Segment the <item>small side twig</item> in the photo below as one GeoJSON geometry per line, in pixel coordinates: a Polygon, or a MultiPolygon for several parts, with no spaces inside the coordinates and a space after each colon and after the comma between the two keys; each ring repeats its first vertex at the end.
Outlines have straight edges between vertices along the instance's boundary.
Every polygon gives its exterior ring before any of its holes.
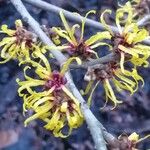
{"type": "Polygon", "coordinates": [[[107,55],[97,59],[94,59],[90,61],[85,62],[81,65],[72,64],[71,63],[70,68],[75,69],[73,68],[77,69],[80,68],[87,69],[88,67],[92,67],[96,65],[99,65],[100,68],[103,68],[103,64],[114,61],[114,60],[118,59],[116,55],[113,53],[111,53],[107,55]]]}
{"type": "MultiPolygon", "coordinates": [[[[84,18],[84,17],[76,15],[73,13],[63,9],[59,7],[53,5],[42,0],[23,0],[26,2],[40,8],[48,11],[53,12],[57,14],[59,14],[60,11],[63,11],[64,15],[69,19],[80,23],[84,18]]],[[[104,27],[101,23],[87,18],[86,21],[86,25],[91,26],[98,29],[103,30],[104,28],[104,27]]],[[[111,28],[114,32],[118,32],[118,28],[117,27],[111,26],[111,28]]]]}
{"type": "Polygon", "coordinates": [[[144,23],[146,23],[149,19],[150,21],[150,15],[148,15],[150,14],[146,15],[140,20],[139,20],[137,24],[140,26],[144,25],[144,23]]]}

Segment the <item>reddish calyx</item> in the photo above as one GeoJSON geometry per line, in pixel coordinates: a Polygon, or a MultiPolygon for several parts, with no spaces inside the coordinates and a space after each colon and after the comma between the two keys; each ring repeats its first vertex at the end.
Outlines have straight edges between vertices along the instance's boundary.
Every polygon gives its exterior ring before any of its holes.
{"type": "Polygon", "coordinates": [[[110,63],[105,65],[105,70],[103,69],[95,69],[94,72],[96,76],[97,80],[103,81],[103,80],[107,79],[111,79],[113,77],[114,73],[114,72],[118,67],[116,63],[114,62],[110,63]]]}
{"type": "Polygon", "coordinates": [[[32,43],[34,43],[36,39],[35,38],[32,33],[26,30],[22,27],[17,27],[16,34],[15,32],[16,40],[16,44],[20,45],[21,43],[25,42],[25,45],[29,47],[29,48],[32,47],[32,43]]]}
{"type": "Polygon", "coordinates": [[[67,82],[66,78],[63,76],[57,71],[53,71],[53,72],[50,77],[51,78],[47,80],[45,84],[45,88],[47,89],[51,89],[53,86],[55,89],[55,91],[57,91],[61,90],[63,84],[64,86],[67,82]]]}
{"type": "Polygon", "coordinates": [[[89,58],[90,58],[94,55],[89,51],[91,51],[90,47],[86,45],[85,44],[83,41],[81,43],[80,41],[78,45],[68,44],[70,48],[68,50],[69,54],[73,56],[80,56],[84,58],[84,59],[89,58]]]}

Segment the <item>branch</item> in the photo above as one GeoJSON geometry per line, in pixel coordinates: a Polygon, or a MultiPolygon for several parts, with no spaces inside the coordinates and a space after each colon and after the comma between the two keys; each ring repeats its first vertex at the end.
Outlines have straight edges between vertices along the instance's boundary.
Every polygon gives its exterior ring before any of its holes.
{"type": "Polygon", "coordinates": [[[95,65],[100,65],[103,69],[103,64],[114,61],[114,60],[118,59],[116,55],[113,53],[111,53],[107,55],[97,59],[95,59],[91,61],[85,62],[81,65],[79,66],[73,64],[69,66],[72,68],[83,68],[88,69],[86,68],[91,67],[95,65]]]}
{"type": "MultiPolygon", "coordinates": [[[[68,83],[68,87],[77,98],[81,104],[81,109],[85,119],[90,131],[96,146],[97,150],[106,150],[106,144],[104,139],[103,138],[104,135],[106,139],[107,137],[106,141],[109,141],[109,137],[110,139],[116,139],[112,136],[110,137],[108,133],[103,129],[99,122],[90,110],[85,101],[76,87],[72,80],[71,76],[69,72],[67,72],[65,76],[66,76],[68,83]]],[[[54,44],[52,42],[41,29],[40,26],[37,21],[35,21],[31,15],[28,12],[21,1],[22,0],[10,0],[11,2],[17,10],[21,15],[24,20],[25,21],[26,21],[37,35],[38,35],[42,42],[49,46],[54,46],[54,44]]],[[[52,50],[51,52],[60,64],[61,65],[66,61],[66,57],[59,51],[55,50],[52,50]]]]}
{"type": "MultiPolygon", "coordinates": [[[[64,15],[69,19],[73,21],[79,22],[80,23],[84,18],[84,17],[76,15],[73,13],[63,9],[59,7],[53,5],[42,0],[22,0],[33,5],[35,5],[35,6],[48,11],[53,12],[57,14],[59,14],[61,10],[62,12],[63,10],[64,15]]],[[[86,25],[91,26],[98,29],[103,30],[105,29],[103,25],[101,23],[87,18],[86,21],[86,25]]],[[[118,32],[118,28],[116,27],[110,26],[111,28],[114,32],[118,32]]]]}
{"type": "MultiPolygon", "coordinates": [[[[42,0],[22,0],[33,5],[35,5],[35,6],[48,11],[53,12],[57,14],[59,14],[60,11],[63,11],[64,15],[69,19],[77,22],[81,22],[84,18],[85,17],[75,15],[75,14],[65,10],[59,7],[53,5],[49,3],[45,2],[42,0]]],[[[91,26],[98,29],[102,30],[106,29],[104,27],[101,23],[87,18],[86,21],[86,25],[91,26]]],[[[150,15],[148,15],[146,16],[137,23],[140,27],[141,26],[145,23],[144,22],[150,19],[150,15]]],[[[110,25],[111,30],[115,33],[118,33],[119,32],[117,27],[113,26],[110,25]]],[[[148,45],[150,45],[150,40],[145,40],[142,42],[148,45]]]]}
{"type": "Polygon", "coordinates": [[[140,26],[144,25],[146,21],[147,22],[149,19],[150,21],[150,15],[145,15],[145,17],[140,20],[139,20],[137,24],[140,26]]]}

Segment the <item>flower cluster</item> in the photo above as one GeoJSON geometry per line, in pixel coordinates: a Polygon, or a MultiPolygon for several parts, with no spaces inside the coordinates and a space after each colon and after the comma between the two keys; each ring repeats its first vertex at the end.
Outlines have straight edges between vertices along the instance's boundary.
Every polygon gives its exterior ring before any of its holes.
{"type": "Polygon", "coordinates": [[[124,133],[125,134],[122,134],[118,137],[120,144],[121,149],[126,149],[135,150],[139,150],[135,147],[137,147],[137,144],[150,137],[150,135],[148,135],[142,138],[140,138],[139,134],[138,134],[135,132],[133,132],[133,133],[128,136],[128,135],[124,133]]]}
{"type": "MultiPolygon", "coordinates": [[[[85,94],[88,93],[91,88],[91,87],[95,80],[97,80],[97,82],[94,87],[93,90],[95,90],[95,89],[99,83],[102,83],[104,87],[106,95],[106,102],[107,104],[109,98],[114,104],[114,108],[118,105],[116,104],[122,103],[121,101],[116,98],[115,93],[110,83],[111,82],[112,82],[118,92],[125,90],[129,91],[131,95],[138,89],[138,82],[141,80],[144,86],[144,81],[142,77],[139,75],[138,74],[136,69],[134,68],[130,71],[126,70],[125,69],[123,74],[122,71],[117,64],[113,62],[105,65],[105,70],[97,68],[92,69],[92,68],[88,70],[84,78],[85,80],[90,81],[85,91],[85,94]]],[[[92,98],[90,94],[88,101],[89,106],[91,103],[91,98],[92,98]]],[[[90,93],[93,94],[93,91],[90,93]]]]}
{"type": "MultiPolygon", "coordinates": [[[[131,3],[127,2],[125,5],[117,9],[115,21],[117,26],[118,32],[114,32],[106,22],[103,16],[107,13],[111,13],[111,10],[106,9],[101,15],[100,21],[105,28],[105,31],[100,31],[88,38],[84,37],[86,17],[87,18],[89,14],[95,14],[94,10],[89,11],[81,22],[81,25],[77,24],[70,26],[61,10],[60,17],[64,27],[56,27],[48,28],[45,26],[40,26],[43,30],[51,39],[56,46],[49,46],[45,45],[39,40],[35,34],[25,28],[20,20],[15,20],[16,30],[8,29],[7,25],[2,25],[0,33],[6,35],[0,42],[0,55],[1,59],[0,63],[5,63],[11,59],[15,59],[19,60],[19,65],[25,65],[24,70],[25,81],[16,80],[19,86],[18,92],[19,96],[23,98],[23,107],[24,115],[30,108],[34,114],[25,120],[25,125],[26,125],[33,120],[38,119],[42,120],[45,124],[44,127],[52,132],[57,137],[66,137],[71,134],[72,130],[80,126],[83,122],[83,114],[81,113],[79,101],[75,97],[69,90],[67,85],[68,81],[65,77],[65,74],[69,67],[69,65],[75,60],[79,66],[82,62],[89,62],[100,57],[96,51],[96,48],[100,48],[105,45],[109,48],[109,52],[113,53],[116,59],[105,63],[101,69],[100,64],[94,66],[89,66],[87,72],[84,77],[85,80],[89,82],[85,90],[82,94],[86,94],[90,93],[88,100],[88,104],[91,104],[92,95],[98,85],[102,84],[104,88],[106,96],[106,103],[110,100],[114,105],[113,109],[122,102],[117,98],[115,93],[124,90],[128,91],[131,95],[137,91],[140,81],[144,86],[144,80],[138,73],[138,67],[141,66],[148,67],[149,64],[148,59],[150,55],[150,47],[142,43],[144,40],[149,38],[149,32],[144,28],[139,27],[136,20],[135,8],[133,8],[131,3]],[[55,50],[59,50],[67,56],[67,60],[60,68],[56,70],[52,68],[46,55],[47,50],[55,50]],[[34,74],[34,78],[26,73],[33,69],[34,74]],[[77,33],[80,33],[79,37],[77,33]]],[[[129,136],[127,140],[131,142],[133,136],[129,136]]],[[[139,0],[134,0],[133,3],[139,3],[139,0]]],[[[76,13],[77,17],[82,17],[76,13]]],[[[48,58],[52,60],[52,57],[48,58]]]]}
{"type": "Polygon", "coordinates": [[[116,24],[118,28],[119,33],[114,33],[111,29],[106,23],[104,19],[104,14],[107,13],[111,13],[111,10],[105,10],[102,14],[100,18],[101,22],[104,26],[111,36],[112,50],[111,50],[114,55],[120,57],[119,63],[118,65],[118,60],[110,62],[109,63],[104,65],[103,69],[96,68],[90,67],[85,76],[85,80],[86,80],[90,81],[84,93],[85,94],[87,94],[91,88],[91,87],[95,80],[97,81],[89,97],[89,105],[91,100],[93,92],[98,84],[98,83],[102,83],[104,87],[106,95],[106,102],[107,102],[109,98],[114,104],[114,109],[118,103],[122,103],[116,97],[112,86],[112,82],[114,86],[115,86],[117,91],[126,90],[130,92],[132,94],[137,91],[138,87],[139,81],[142,81],[144,86],[144,81],[142,77],[138,74],[137,68],[140,66],[148,67],[149,64],[147,59],[149,58],[150,54],[150,47],[142,43],[144,40],[149,38],[149,34],[147,30],[143,28],[139,28],[137,24],[133,19],[134,17],[134,10],[133,10],[130,2],[128,2],[123,6],[116,11],[116,24]],[[125,65],[127,66],[129,67],[125,67],[125,65]]]}
{"type": "Polygon", "coordinates": [[[44,47],[43,47],[39,47],[41,46],[40,42],[38,42],[37,37],[35,34],[25,29],[23,25],[21,20],[16,20],[15,25],[16,25],[16,29],[14,30],[10,29],[9,30],[7,25],[2,25],[0,32],[2,34],[6,35],[0,43],[0,48],[2,48],[0,51],[0,55],[2,59],[0,62],[0,64],[5,63],[12,59],[16,59],[20,62],[27,59],[30,59],[31,56],[29,55],[34,51],[36,51],[37,44],[40,49],[39,49],[41,52],[44,51],[44,47]]]}
{"type": "Polygon", "coordinates": [[[53,134],[57,137],[67,137],[71,132],[73,128],[75,128],[79,127],[82,123],[83,122],[83,118],[78,101],[66,87],[67,81],[64,75],[67,69],[69,64],[74,60],[76,60],[79,64],[81,63],[80,59],[79,59],[75,57],[68,59],[68,60],[63,66],[60,72],[56,70],[52,71],[50,65],[48,61],[44,55],[38,52],[34,52],[34,56],[35,55],[41,59],[40,63],[30,60],[21,63],[28,63],[32,65],[30,66],[26,66],[24,69],[25,79],[27,80],[21,82],[18,78],[17,81],[20,87],[19,86],[18,92],[21,97],[23,97],[24,103],[23,107],[25,112],[29,109],[33,110],[35,114],[26,119],[25,124],[26,125],[31,121],[38,118],[42,120],[46,123],[44,127],[49,130],[53,131],[53,134]],[[38,77],[37,79],[27,76],[26,71],[31,68],[32,67],[36,68],[35,69],[35,73],[39,76],[38,77]],[[62,133],[62,129],[66,126],[68,133],[67,135],[62,133]]]}
{"type": "Polygon", "coordinates": [[[113,33],[107,24],[105,23],[104,18],[104,14],[107,12],[112,12],[109,10],[105,10],[103,14],[101,16],[101,21],[109,32],[110,32],[112,36],[111,41],[112,39],[112,44],[114,45],[113,52],[120,54],[120,66],[122,70],[123,73],[124,69],[124,64],[125,60],[129,59],[130,62],[135,66],[141,66],[143,65],[148,66],[148,62],[147,59],[150,55],[150,47],[143,44],[141,42],[149,38],[149,34],[147,30],[143,28],[141,30],[138,26],[137,23],[135,23],[133,19],[134,15],[132,7],[130,3],[129,2],[123,7],[118,9],[116,13],[116,24],[118,28],[119,33],[117,34],[113,33]],[[121,26],[121,24],[124,18],[122,17],[126,17],[124,26],[121,26]],[[123,16],[127,13],[129,15],[125,16],[123,16]]]}
{"type": "MultiPolygon", "coordinates": [[[[60,16],[62,21],[65,28],[65,30],[61,28],[53,27],[53,30],[62,38],[66,40],[66,43],[61,46],[59,46],[59,50],[60,49],[63,51],[67,52],[70,56],[74,56],[79,57],[83,60],[87,60],[90,58],[98,58],[98,54],[94,51],[94,49],[100,46],[106,45],[110,46],[106,43],[101,41],[105,39],[110,39],[111,37],[110,33],[107,31],[102,32],[98,32],[94,35],[89,38],[90,39],[85,40],[84,37],[85,20],[89,14],[94,13],[96,12],[94,11],[89,11],[86,15],[84,19],[83,21],[82,19],[81,32],[79,39],[75,34],[76,28],[77,28],[81,27],[77,24],[76,24],[71,27],[68,24],[64,15],[63,16],[63,12],[60,12],[60,16]]],[[[77,14],[75,15],[80,15],[78,14],[77,14]]]]}

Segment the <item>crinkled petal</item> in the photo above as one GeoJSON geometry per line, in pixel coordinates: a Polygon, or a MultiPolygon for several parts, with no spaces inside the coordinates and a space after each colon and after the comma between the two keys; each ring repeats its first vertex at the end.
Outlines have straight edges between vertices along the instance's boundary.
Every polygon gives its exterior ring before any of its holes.
{"type": "Polygon", "coordinates": [[[72,57],[70,58],[63,64],[60,74],[63,75],[64,75],[67,70],[68,70],[69,66],[72,62],[72,61],[76,60],[77,64],[80,65],[82,64],[82,62],[80,58],[76,57],[72,57]]]}
{"type": "Polygon", "coordinates": [[[73,43],[77,44],[77,42],[73,33],[71,30],[71,29],[68,24],[62,11],[60,11],[60,16],[64,26],[70,37],[73,42],[73,43]]]}
{"type": "Polygon", "coordinates": [[[103,25],[107,31],[110,31],[108,32],[112,35],[114,35],[114,34],[109,25],[106,24],[104,17],[105,13],[107,13],[111,14],[112,11],[110,9],[106,9],[101,15],[100,20],[103,25]]]}
{"type": "Polygon", "coordinates": [[[89,46],[95,43],[96,42],[97,42],[104,39],[110,39],[111,37],[110,33],[107,31],[103,31],[105,32],[99,32],[96,34],[92,36],[87,40],[85,42],[86,45],[89,46]]]}

